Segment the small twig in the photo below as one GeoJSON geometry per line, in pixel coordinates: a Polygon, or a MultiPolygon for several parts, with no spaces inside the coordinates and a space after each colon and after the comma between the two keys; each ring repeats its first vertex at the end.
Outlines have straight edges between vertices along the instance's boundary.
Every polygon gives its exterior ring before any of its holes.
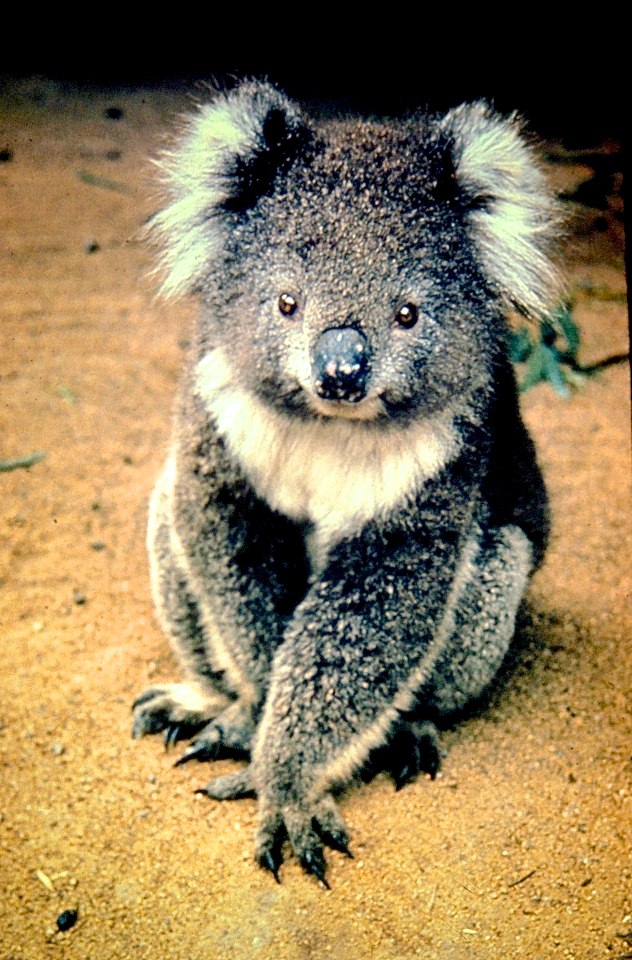
{"type": "Polygon", "coordinates": [[[464,884],[457,880],[455,880],[456,883],[465,890],[473,896],[476,896],[475,892],[469,888],[464,884]]]}
{"type": "Polygon", "coordinates": [[[525,875],[514,881],[508,884],[507,887],[510,888],[514,887],[524,882],[533,876],[536,872],[536,867],[529,872],[525,875]]]}
{"type": "Polygon", "coordinates": [[[6,472],[21,468],[27,468],[44,459],[46,455],[44,452],[35,452],[26,456],[0,461],[0,472],[6,472]]]}
{"type": "Polygon", "coordinates": [[[50,877],[41,869],[36,869],[36,876],[40,881],[50,892],[54,892],[54,886],[52,881],[50,877]]]}
{"type": "Polygon", "coordinates": [[[575,371],[589,375],[611,366],[623,363],[628,363],[630,359],[630,353],[623,353],[610,356],[591,364],[585,365],[580,364],[573,358],[563,354],[562,359],[575,371]]]}

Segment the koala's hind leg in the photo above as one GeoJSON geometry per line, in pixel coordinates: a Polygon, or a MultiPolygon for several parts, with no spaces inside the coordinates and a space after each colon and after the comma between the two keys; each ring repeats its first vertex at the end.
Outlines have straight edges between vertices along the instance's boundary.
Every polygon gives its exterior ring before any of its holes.
{"type": "Polygon", "coordinates": [[[235,702],[225,709],[214,719],[203,727],[197,734],[175,765],[178,766],[191,760],[204,761],[214,759],[223,751],[241,754],[249,752],[251,740],[255,729],[252,711],[243,706],[240,702],[235,702]]]}
{"type": "Polygon", "coordinates": [[[178,559],[172,512],[173,465],[168,462],[157,483],[151,498],[147,540],[153,601],[158,617],[178,659],[187,676],[211,690],[221,689],[222,675],[212,664],[209,647],[199,605],[192,586],[188,581],[184,562],[178,559]]]}
{"type": "Polygon", "coordinates": [[[481,696],[497,674],[513,638],[517,613],[533,567],[533,548],[526,534],[518,526],[508,525],[490,531],[468,545],[470,561],[462,567],[461,582],[453,595],[452,628],[436,661],[431,675],[419,693],[420,709],[430,706],[433,712],[444,715],[459,711],[481,696]]]}
{"type": "Polygon", "coordinates": [[[399,790],[416,779],[420,773],[428,773],[434,780],[441,764],[441,755],[439,733],[433,722],[411,719],[404,718],[396,725],[387,745],[376,752],[376,756],[369,763],[369,768],[387,771],[393,779],[395,790],[399,790]]]}
{"type": "Polygon", "coordinates": [[[514,526],[505,526],[492,531],[483,538],[470,540],[466,548],[470,558],[461,567],[453,596],[452,610],[447,610],[447,619],[451,626],[430,676],[419,693],[417,707],[403,715],[394,727],[387,744],[376,752],[369,765],[369,770],[384,769],[391,775],[397,791],[424,772],[434,778],[441,764],[439,733],[434,723],[424,718],[429,708],[435,717],[456,712],[480,696],[496,675],[513,637],[517,611],[532,567],[532,550],[530,542],[522,530],[514,526]]]}
{"type": "Polygon", "coordinates": [[[147,734],[164,732],[167,745],[188,737],[199,731],[231,705],[234,697],[224,685],[222,672],[214,668],[210,656],[198,604],[172,548],[170,518],[170,504],[163,473],[152,495],[148,536],[152,590],[159,619],[188,678],[188,682],[161,685],[149,688],[136,699],[133,705],[133,736],[137,738],[147,734]]]}

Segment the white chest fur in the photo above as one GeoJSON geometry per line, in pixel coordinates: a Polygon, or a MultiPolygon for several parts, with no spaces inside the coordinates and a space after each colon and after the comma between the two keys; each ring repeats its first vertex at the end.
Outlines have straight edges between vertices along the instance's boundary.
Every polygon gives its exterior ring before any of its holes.
{"type": "Polygon", "coordinates": [[[274,509],[298,521],[309,521],[315,526],[310,546],[315,564],[319,566],[331,544],[358,532],[367,521],[381,518],[420,489],[424,482],[433,477],[455,456],[458,442],[451,414],[445,413],[404,427],[378,428],[374,424],[332,417],[307,422],[285,416],[271,409],[248,391],[234,384],[229,365],[221,351],[216,349],[199,362],[196,371],[196,386],[232,456],[238,461],[259,496],[274,509]]]}

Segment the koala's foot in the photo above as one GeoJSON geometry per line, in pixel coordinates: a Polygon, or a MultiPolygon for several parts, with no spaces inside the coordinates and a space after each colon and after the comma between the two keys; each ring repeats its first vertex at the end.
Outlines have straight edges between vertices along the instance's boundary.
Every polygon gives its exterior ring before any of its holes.
{"type": "Polygon", "coordinates": [[[279,805],[263,804],[260,813],[259,825],[255,840],[255,859],[260,866],[273,874],[277,882],[280,882],[279,871],[283,860],[282,847],[287,837],[294,853],[305,872],[313,875],[328,889],[324,844],[353,858],[349,845],[349,837],[345,825],[332,797],[328,795],[317,801],[309,803],[296,801],[279,805]]]}
{"type": "Polygon", "coordinates": [[[435,724],[430,721],[404,721],[397,730],[388,747],[386,768],[393,778],[397,790],[414,781],[420,773],[428,773],[434,780],[441,764],[441,756],[439,734],[435,724]]]}
{"type": "Polygon", "coordinates": [[[243,754],[248,754],[254,729],[251,713],[239,703],[233,703],[200,730],[175,765],[179,766],[191,760],[204,761],[215,759],[223,752],[243,754]]]}
{"type": "Polygon", "coordinates": [[[148,734],[164,732],[165,746],[170,746],[178,740],[189,738],[204,726],[225,707],[228,701],[223,695],[210,692],[193,683],[174,683],[149,688],[135,700],[132,707],[133,715],[132,737],[136,739],[148,734]]]}

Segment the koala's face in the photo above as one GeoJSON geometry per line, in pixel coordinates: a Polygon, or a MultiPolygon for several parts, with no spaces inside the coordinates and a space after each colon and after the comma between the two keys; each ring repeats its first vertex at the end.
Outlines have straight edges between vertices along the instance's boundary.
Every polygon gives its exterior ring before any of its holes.
{"type": "Polygon", "coordinates": [[[334,141],[322,142],[304,163],[296,163],[253,208],[233,217],[227,253],[227,268],[222,292],[230,300],[221,322],[226,344],[243,384],[274,406],[298,415],[404,421],[445,408],[487,375],[481,313],[485,314],[481,279],[473,265],[468,237],[439,180],[442,171],[418,164],[412,173],[410,155],[418,145],[380,126],[344,126],[334,130],[334,141]]]}
{"type": "Polygon", "coordinates": [[[547,308],[555,282],[544,248],[555,213],[531,155],[512,122],[494,116],[484,104],[465,105],[440,118],[389,124],[344,122],[313,126],[293,103],[267,84],[246,83],[199,113],[175,151],[164,162],[172,202],[157,217],[153,226],[163,240],[166,291],[198,290],[206,303],[199,340],[201,353],[220,347],[238,384],[273,406],[295,416],[361,419],[374,422],[405,422],[468,400],[477,387],[487,385],[503,339],[502,308],[510,303],[536,316],[547,308]]]}

